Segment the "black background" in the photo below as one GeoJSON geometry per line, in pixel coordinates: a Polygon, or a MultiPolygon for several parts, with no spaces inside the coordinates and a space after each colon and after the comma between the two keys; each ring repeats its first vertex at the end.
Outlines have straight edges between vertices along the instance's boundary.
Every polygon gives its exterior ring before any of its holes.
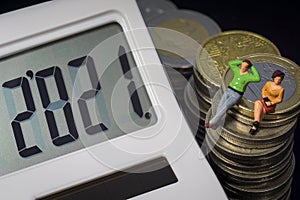
{"type": "MultiPolygon", "coordinates": [[[[205,0],[170,0],[180,9],[187,9],[197,11],[210,17],[219,25],[222,31],[233,30],[244,30],[253,32],[261,35],[267,38],[275,44],[279,50],[282,56],[294,61],[296,64],[300,65],[300,57],[299,53],[300,41],[300,9],[296,6],[296,2],[288,1],[252,1],[237,1],[231,0],[227,1],[205,0]]],[[[299,145],[300,120],[298,120],[298,124],[294,138],[294,152],[296,159],[296,167],[294,173],[293,179],[291,200],[296,200],[300,199],[299,193],[297,190],[297,182],[300,182],[300,158],[299,145]]],[[[47,0],[7,0],[2,2],[1,0],[0,13],[4,13],[13,10],[46,1],[47,0]]],[[[5,27],[1,27],[1,29],[5,29],[5,27]]]]}

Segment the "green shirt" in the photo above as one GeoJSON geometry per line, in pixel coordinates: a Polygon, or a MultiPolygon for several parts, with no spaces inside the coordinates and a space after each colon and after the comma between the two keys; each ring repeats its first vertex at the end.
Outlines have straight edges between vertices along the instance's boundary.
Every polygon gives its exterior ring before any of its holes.
{"type": "Polygon", "coordinates": [[[229,86],[240,92],[245,92],[247,85],[251,82],[258,82],[262,79],[260,79],[260,75],[256,68],[252,65],[251,69],[252,71],[252,73],[249,72],[245,74],[240,74],[240,67],[242,63],[242,60],[232,60],[228,62],[229,68],[233,71],[234,75],[234,76],[231,82],[230,82],[229,86]]]}

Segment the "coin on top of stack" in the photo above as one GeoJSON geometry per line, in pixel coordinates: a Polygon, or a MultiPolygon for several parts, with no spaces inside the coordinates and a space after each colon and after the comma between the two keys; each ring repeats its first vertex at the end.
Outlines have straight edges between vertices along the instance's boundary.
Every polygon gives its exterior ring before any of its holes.
{"type": "MultiPolygon", "coordinates": [[[[276,107],[276,112],[270,113],[264,117],[264,120],[261,124],[262,127],[266,126],[271,127],[281,126],[285,124],[289,123],[299,116],[300,110],[300,67],[296,63],[289,59],[282,56],[278,56],[271,54],[258,53],[256,54],[248,55],[241,58],[249,59],[257,69],[259,72],[261,77],[261,81],[257,83],[250,83],[244,94],[242,99],[239,104],[234,106],[230,111],[230,114],[240,121],[247,124],[251,124],[253,120],[254,104],[255,101],[262,97],[261,92],[263,87],[267,81],[272,81],[272,74],[275,70],[279,70],[285,73],[285,76],[281,84],[284,89],[284,94],[282,103],[278,104],[276,107]]],[[[227,69],[224,73],[224,84],[222,85],[223,89],[227,87],[229,83],[232,78],[232,74],[231,70],[227,69]]]]}
{"type": "Polygon", "coordinates": [[[211,88],[211,94],[210,98],[212,98],[221,85],[222,81],[222,77],[224,72],[228,66],[228,61],[236,59],[246,55],[257,53],[268,53],[277,55],[281,55],[279,50],[274,43],[265,37],[257,33],[252,32],[248,31],[238,30],[233,30],[229,31],[225,31],[210,37],[203,43],[202,48],[198,48],[197,59],[197,67],[193,70],[196,77],[195,81],[201,82],[197,80],[202,78],[205,83],[211,88]]]}

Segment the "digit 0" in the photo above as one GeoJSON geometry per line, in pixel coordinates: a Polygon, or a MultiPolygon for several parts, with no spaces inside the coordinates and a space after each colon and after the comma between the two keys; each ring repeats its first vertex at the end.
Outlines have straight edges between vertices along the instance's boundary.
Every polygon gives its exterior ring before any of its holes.
{"type": "Polygon", "coordinates": [[[63,145],[67,143],[75,141],[78,137],[78,133],[76,128],[74,119],[71,107],[68,101],[68,96],[64,81],[62,75],[61,68],[54,66],[37,72],[36,75],[36,81],[38,88],[43,107],[46,109],[45,114],[52,141],[54,145],[59,146],[63,145]],[[62,109],[67,123],[68,129],[68,133],[60,137],[60,132],[58,129],[55,117],[53,111],[58,109],[62,109]],[[52,76],[55,80],[56,86],[60,99],[60,100],[54,102],[50,102],[50,100],[45,79],[52,76]]]}

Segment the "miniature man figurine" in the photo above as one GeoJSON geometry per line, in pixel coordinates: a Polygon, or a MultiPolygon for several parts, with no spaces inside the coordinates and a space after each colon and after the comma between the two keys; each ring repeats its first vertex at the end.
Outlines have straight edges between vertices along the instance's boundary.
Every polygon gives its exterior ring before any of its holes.
{"type": "Polygon", "coordinates": [[[251,60],[244,59],[246,60],[232,60],[228,62],[229,68],[233,71],[234,75],[234,76],[228,87],[222,96],[217,109],[215,116],[207,123],[205,125],[206,128],[211,128],[216,129],[220,124],[220,122],[222,118],[226,113],[228,109],[239,102],[245,91],[247,86],[250,82],[258,82],[262,79],[260,79],[260,75],[256,68],[254,67],[250,61],[251,60]],[[252,72],[251,74],[249,71],[250,67],[252,72]]]}

